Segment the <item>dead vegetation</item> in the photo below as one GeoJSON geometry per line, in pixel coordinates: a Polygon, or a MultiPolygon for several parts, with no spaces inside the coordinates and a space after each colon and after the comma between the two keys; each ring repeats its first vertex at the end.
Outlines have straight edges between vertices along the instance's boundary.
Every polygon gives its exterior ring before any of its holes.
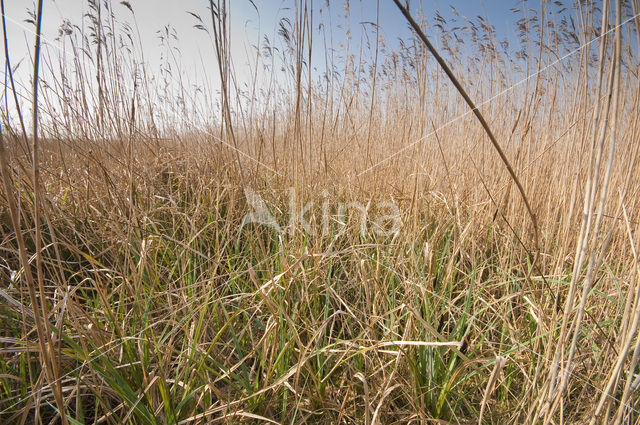
{"type": "MultiPolygon", "coordinates": [[[[230,65],[228,3],[211,0],[209,17],[192,15],[199,29],[210,33],[222,87],[194,89],[180,79],[180,59],[167,59],[157,76],[143,66],[132,4],[93,1],[84,26],[64,23],[59,37],[69,55],[41,54],[40,96],[30,91],[41,116],[30,125],[24,107],[18,120],[9,74],[3,97],[0,298],[0,418],[7,423],[410,423],[636,423],[638,419],[640,281],[637,238],[640,228],[639,155],[638,0],[560,5],[543,1],[538,9],[517,10],[520,41],[516,47],[500,43],[486,18],[454,18],[413,15],[477,107],[503,153],[503,158],[418,36],[404,40],[395,50],[385,43],[373,21],[362,27],[369,43],[359,50],[350,38],[341,53],[329,48],[337,4],[296,0],[290,18],[279,22],[279,40],[262,39],[257,47],[253,86],[240,86],[230,65]],[[245,222],[252,205],[246,188],[257,194],[281,229],[245,222]],[[380,232],[390,221],[374,221],[385,213],[383,201],[397,206],[401,224],[395,232],[380,232]],[[371,211],[363,231],[354,208],[344,217],[338,209],[354,201],[371,211]],[[313,49],[323,50],[325,69],[310,73],[313,49]],[[266,78],[258,69],[285,70],[266,78]],[[301,221],[291,211],[306,211],[301,221]]],[[[160,40],[171,48],[172,32],[168,27],[160,40]]]]}

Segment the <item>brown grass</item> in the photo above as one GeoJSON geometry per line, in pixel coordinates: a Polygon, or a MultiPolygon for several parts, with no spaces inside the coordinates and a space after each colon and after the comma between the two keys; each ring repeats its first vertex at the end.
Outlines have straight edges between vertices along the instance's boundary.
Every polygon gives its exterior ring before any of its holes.
{"type": "Polygon", "coordinates": [[[3,109],[3,185],[1,206],[0,335],[0,418],[9,424],[58,422],[61,404],[70,423],[581,423],[634,423],[640,419],[636,383],[639,358],[640,289],[637,239],[640,223],[638,156],[639,116],[638,56],[629,40],[638,32],[630,9],[604,3],[612,18],[600,28],[602,14],[590,4],[555,16],[550,4],[542,36],[537,15],[519,22],[525,37],[519,48],[502,52],[484,20],[432,23],[440,53],[478,108],[509,161],[536,218],[539,237],[512,177],[481,126],[416,37],[392,52],[372,25],[370,55],[335,58],[327,48],[327,69],[344,68],[317,77],[307,71],[311,53],[333,28],[314,30],[320,18],[307,0],[297,1],[291,26],[284,22],[279,36],[290,50],[275,53],[275,44],[262,46],[258,64],[290,70],[288,77],[274,78],[270,89],[243,98],[230,69],[224,1],[211,2],[214,45],[220,55],[225,107],[182,94],[188,87],[162,89],[133,53],[116,47],[114,36],[136,32],[94,5],[89,34],[68,33],[63,37],[75,59],[45,55],[38,127],[42,136],[34,163],[14,115],[3,109]],[[246,188],[257,193],[284,231],[243,221],[252,208],[246,188]],[[396,204],[402,221],[398,232],[384,236],[373,222],[388,211],[381,202],[396,204]],[[295,211],[312,202],[305,217],[313,232],[298,223],[290,229],[290,189],[295,192],[295,211]],[[370,207],[370,218],[363,233],[355,207],[341,218],[338,207],[353,202],[370,207]],[[98,72],[78,49],[83,39],[99,41],[88,54],[100,57],[98,72]],[[39,169],[40,191],[34,188],[32,170],[39,169]],[[566,25],[565,14],[572,13],[577,30],[566,25]],[[554,50],[570,56],[559,62],[554,50]]]}

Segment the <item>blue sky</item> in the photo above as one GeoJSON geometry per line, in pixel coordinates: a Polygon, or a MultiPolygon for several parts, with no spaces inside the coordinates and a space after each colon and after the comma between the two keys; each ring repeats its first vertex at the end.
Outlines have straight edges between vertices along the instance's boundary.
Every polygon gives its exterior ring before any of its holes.
{"type": "MultiPolygon", "coordinates": [[[[209,56],[212,51],[205,35],[192,26],[197,23],[188,11],[199,14],[208,25],[210,19],[208,13],[208,0],[130,0],[140,31],[147,55],[151,60],[161,52],[156,32],[168,24],[175,28],[179,38],[179,46],[186,64],[195,61],[200,55],[209,56]]],[[[249,0],[231,0],[232,40],[236,41],[234,48],[240,48],[242,44],[260,39],[258,32],[274,38],[280,19],[293,15],[291,0],[254,0],[260,12],[259,16],[249,0]]],[[[455,7],[461,15],[472,17],[485,14],[490,23],[495,26],[500,36],[510,36],[513,22],[517,19],[509,9],[522,3],[517,0],[452,1],[435,0],[411,1],[414,12],[421,4],[425,16],[434,16],[437,9],[446,20],[454,17],[450,6],[455,7]]],[[[24,22],[28,9],[33,9],[34,1],[4,0],[7,12],[9,41],[15,64],[21,58],[26,56],[33,43],[32,27],[24,22]]],[[[88,9],[87,0],[44,0],[43,35],[53,45],[58,28],[63,19],[68,19],[73,23],[79,22],[88,9]]],[[[409,31],[403,17],[391,0],[380,0],[380,31],[385,40],[392,42],[399,38],[408,38],[409,31]]],[[[352,37],[357,41],[361,29],[359,23],[364,21],[375,22],[376,0],[349,0],[352,37]]],[[[330,2],[334,25],[334,42],[344,42],[344,19],[345,1],[335,1],[330,2]]],[[[117,0],[113,0],[112,6],[117,18],[131,22],[131,13],[117,0]]],[[[316,29],[322,14],[326,19],[327,9],[324,0],[314,0],[314,17],[316,29]]],[[[529,1],[530,7],[537,8],[539,3],[529,1]]],[[[242,55],[238,54],[236,60],[240,61],[242,55]]]]}
{"type": "MultiPolygon", "coordinates": [[[[398,39],[407,40],[412,34],[404,18],[392,0],[353,0],[347,1],[330,1],[330,9],[333,26],[334,48],[339,49],[345,45],[346,35],[345,4],[349,5],[349,23],[352,41],[351,47],[357,51],[359,41],[364,31],[372,43],[374,39],[374,26],[362,23],[376,23],[376,4],[379,4],[379,31],[387,46],[393,49],[398,46],[398,39]]],[[[418,1],[414,0],[410,2],[413,14],[421,11],[432,23],[437,11],[446,21],[452,21],[458,12],[458,22],[462,21],[464,16],[477,20],[478,15],[484,17],[495,28],[497,41],[508,39],[513,42],[517,39],[514,30],[515,22],[522,17],[522,13],[515,13],[510,9],[515,8],[522,9],[523,0],[482,0],[464,1],[426,0],[418,1]]],[[[254,41],[259,27],[262,33],[270,35],[270,40],[274,39],[279,20],[293,15],[291,1],[281,0],[256,0],[255,3],[260,11],[259,20],[254,8],[248,0],[234,0],[232,4],[234,9],[234,22],[245,26],[248,30],[249,38],[254,41]]],[[[328,12],[325,0],[314,0],[314,26],[317,31],[319,20],[328,24],[328,12]]],[[[323,49],[321,36],[317,33],[314,43],[314,51],[318,62],[322,62],[323,49]]],[[[437,44],[436,28],[428,27],[424,31],[437,44]]],[[[539,1],[527,1],[527,8],[535,10],[539,8],[539,1]]]]}
{"type": "MultiPolygon", "coordinates": [[[[137,24],[146,61],[152,73],[158,67],[163,54],[157,32],[169,24],[179,38],[173,43],[180,53],[179,61],[186,76],[194,81],[206,78],[213,88],[218,84],[217,69],[213,47],[208,35],[194,27],[198,22],[188,11],[200,15],[207,29],[211,26],[207,0],[129,0],[135,15],[117,0],[112,0],[112,8],[117,20],[137,24]]],[[[277,35],[279,23],[284,17],[293,20],[293,0],[254,0],[259,14],[249,0],[229,0],[231,11],[231,25],[232,55],[235,73],[239,82],[248,81],[251,69],[249,64],[256,55],[251,45],[262,44],[266,37],[277,46],[283,47],[282,38],[277,35]]],[[[319,26],[322,22],[327,30],[331,29],[337,56],[345,51],[347,27],[351,27],[351,52],[358,52],[360,39],[367,36],[372,44],[375,32],[373,26],[363,22],[376,22],[376,0],[330,1],[330,12],[324,0],[313,0],[314,18],[314,49],[313,64],[319,67],[324,64],[324,48],[319,26]],[[350,11],[347,22],[345,11],[346,3],[350,11]]],[[[420,9],[432,23],[437,11],[447,22],[454,18],[454,7],[459,15],[475,19],[480,14],[496,29],[497,42],[507,38],[515,40],[514,22],[522,16],[509,10],[515,7],[522,8],[523,0],[482,0],[474,1],[412,0],[410,3],[414,14],[420,9]]],[[[29,53],[33,45],[33,26],[24,22],[34,5],[32,0],[5,0],[9,42],[13,66],[18,65],[18,80],[27,83],[31,65],[29,53]]],[[[61,44],[56,39],[60,25],[65,19],[78,24],[89,9],[87,0],[44,0],[43,37],[48,50],[58,55],[61,44]]],[[[391,0],[380,0],[380,34],[389,48],[397,47],[399,39],[409,39],[410,31],[403,17],[391,0]]],[[[437,44],[436,29],[431,26],[424,31],[437,44]]],[[[528,0],[527,7],[533,9],[539,8],[539,1],[528,0]]]]}

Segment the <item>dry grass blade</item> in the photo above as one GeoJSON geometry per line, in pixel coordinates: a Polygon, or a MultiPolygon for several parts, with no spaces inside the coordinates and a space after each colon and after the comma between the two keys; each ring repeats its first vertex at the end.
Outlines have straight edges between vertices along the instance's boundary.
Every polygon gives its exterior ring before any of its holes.
{"type": "Polygon", "coordinates": [[[508,171],[513,181],[516,185],[525,204],[534,229],[534,239],[536,251],[540,249],[538,237],[539,232],[536,217],[531,207],[524,189],[504,151],[498,142],[481,112],[476,106],[444,60],[428,39],[416,21],[414,20],[409,11],[399,0],[394,0],[395,4],[401,11],[411,26],[434,57],[442,69],[447,75],[449,79],[471,109],[483,128],[500,157],[504,165],[508,171]]]}
{"type": "Polygon", "coordinates": [[[506,363],[506,358],[498,356],[495,360],[493,369],[486,386],[481,404],[479,416],[478,421],[478,425],[482,425],[482,419],[484,415],[484,412],[492,392],[494,391],[496,383],[506,363]]]}

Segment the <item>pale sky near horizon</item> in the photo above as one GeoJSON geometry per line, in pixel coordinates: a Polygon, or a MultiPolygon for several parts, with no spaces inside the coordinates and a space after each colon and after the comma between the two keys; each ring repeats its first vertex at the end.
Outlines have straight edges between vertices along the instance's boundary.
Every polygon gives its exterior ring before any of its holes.
{"type": "MultiPolygon", "coordinates": [[[[201,16],[207,28],[212,27],[207,0],[129,0],[134,15],[118,0],[108,0],[117,19],[122,22],[137,23],[147,65],[152,72],[158,68],[162,52],[157,32],[169,24],[174,29],[179,39],[173,43],[180,52],[180,62],[189,78],[198,79],[207,78],[211,87],[216,87],[218,80],[216,59],[209,35],[193,27],[198,23],[189,11],[201,16]]],[[[273,43],[284,43],[277,34],[279,21],[283,18],[292,18],[294,1],[290,0],[254,0],[259,12],[257,13],[250,0],[229,0],[232,53],[235,74],[240,81],[247,80],[249,75],[248,58],[254,55],[251,45],[262,45],[265,35],[273,43]]],[[[331,16],[334,49],[343,49],[346,38],[345,4],[349,3],[349,22],[353,45],[358,43],[365,31],[370,38],[373,33],[373,27],[363,23],[376,21],[376,0],[338,0],[330,2],[330,14],[324,0],[314,0],[313,4],[314,14],[314,62],[323,63],[324,47],[318,26],[321,22],[328,27],[328,16],[331,16]]],[[[495,29],[498,43],[505,38],[515,39],[513,23],[523,15],[510,10],[515,7],[522,8],[523,0],[480,0],[476,1],[444,0],[414,0],[410,3],[414,12],[420,7],[426,16],[432,18],[437,10],[447,21],[454,16],[452,5],[459,14],[473,18],[484,16],[495,29]]],[[[28,85],[31,67],[30,53],[33,48],[34,36],[34,25],[24,22],[28,17],[28,10],[35,9],[35,0],[5,0],[8,37],[12,66],[18,65],[17,79],[24,85],[28,85]]],[[[56,39],[60,24],[66,19],[75,24],[80,24],[85,13],[89,11],[88,0],[44,0],[43,13],[43,41],[47,49],[57,55],[60,44],[56,39]]],[[[380,35],[391,48],[397,45],[399,39],[409,39],[410,31],[403,17],[391,0],[380,0],[380,35]]],[[[539,0],[530,0],[525,2],[529,9],[539,8],[539,0]]],[[[435,30],[428,27],[427,34],[435,30]]]]}
{"type": "MultiPolygon", "coordinates": [[[[179,37],[178,44],[186,64],[200,62],[200,55],[207,59],[213,52],[211,44],[205,34],[193,27],[198,22],[188,12],[199,14],[206,24],[211,24],[207,0],[130,0],[140,32],[146,55],[151,62],[159,57],[160,49],[156,32],[169,24],[175,29],[179,37]]],[[[255,3],[260,11],[258,15],[249,0],[230,0],[232,37],[235,50],[234,60],[238,63],[243,60],[243,45],[250,42],[262,41],[265,34],[274,41],[280,19],[292,16],[292,0],[256,0],[255,3]]],[[[449,5],[453,6],[462,14],[472,17],[484,14],[491,24],[495,26],[499,35],[510,36],[510,24],[518,18],[508,10],[521,4],[522,0],[447,1],[443,0],[415,1],[411,2],[414,8],[421,3],[423,11],[430,16],[437,10],[446,18],[453,16],[449,5]]],[[[5,0],[9,44],[13,65],[26,58],[33,46],[33,26],[25,22],[28,17],[28,10],[34,10],[35,1],[5,0]]],[[[89,11],[88,2],[84,0],[45,0],[43,8],[43,39],[47,43],[55,46],[58,27],[65,18],[76,24],[81,22],[82,16],[89,11]]],[[[403,18],[391,0],[380,0],[380,32],[386,41],[409,37],[409,31],[403,18]]],[[[375,22],[376,0],[350,0],[350,5],[353,40],[359,37],[357,25],[363,21],[375,22]]],[[[113,11],[119,20],[133,22],[131,12],[118,0],[112,2],[113,11]]],[[[323,19],[317,12],[323,7],[322,15],[327,16],[325,0],[315,0],[314,5],[316,23],[323,19]]],[[[331,1],[331,11],[334,17],[344,13],[344,0],[331,1]]],[[[343,41],[338,27],[335,41],[343,41]]],[[[528,5],[534,8],[538,5],[537,1],[528,5]]]]}

